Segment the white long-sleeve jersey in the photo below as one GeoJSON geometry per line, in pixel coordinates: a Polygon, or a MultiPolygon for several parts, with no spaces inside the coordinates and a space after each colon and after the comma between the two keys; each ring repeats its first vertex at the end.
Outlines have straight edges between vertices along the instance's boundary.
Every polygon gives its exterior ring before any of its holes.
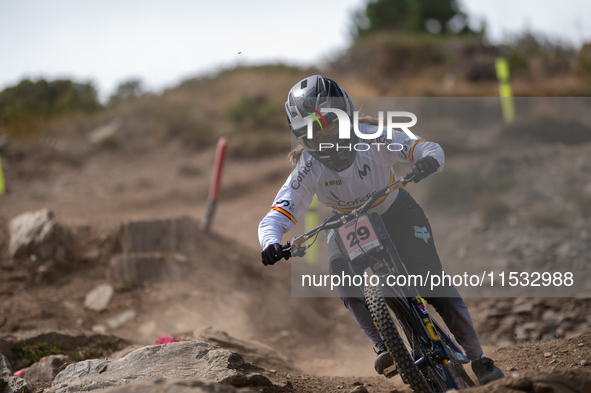
{"type": "MultiPolygon", "coordinates": [[[[398,162],[410,163],[427,156],[433,156],[440,164],[437,173],[442,171],[444,164],[444,152],[437,143],[427,141],[421,138],[411,139],[404,132],[393,131],[392,140],[386,139],[385,135],[377,139],[359,141],[372,146],[366,151],[358,151],[352,166],[340,172],[330,170],[304,150],[295,168],[276,196],[270,211],[259,224],[258,232],[260,244],[263,249],[273,243],[281,243],[282,235],[290,230],[307,209],[316,195],[318,200],[325,205],[340,212],[349,212],[359,207],[377,191],[396,181],[396,176],[392,166],[398,162]]],[[[386,196],[379,198],[369,211],[381,214],[387,211],[398,195],[398,189],[386,196]]],[[[363,123],[359,125],[359,132],[366,134],[374,134],[379,127],[363,123]]]]}

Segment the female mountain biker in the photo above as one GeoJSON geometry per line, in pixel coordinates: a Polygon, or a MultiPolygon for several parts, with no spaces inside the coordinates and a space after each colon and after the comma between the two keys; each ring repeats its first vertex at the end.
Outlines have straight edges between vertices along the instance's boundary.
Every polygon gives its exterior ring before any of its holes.
{"type": "MultiPolygon", "coordinates": [[[[364,140],[371,148],[354,149],[360,138],[351,130],[349,140],[339,140],[337,114],[330,112],[320,112],[324,108],[339,109],[348,114],[352,128],[354,107],[346,92],[333,80],[317,75],[299,81],[289,92],[285,108],[290,129],[300,145],[288,155],[296,166],[277,195],[270,211],[259,224],[259,238],[262,249],[262,263],[270,266],[282,258],[281,241],[282,235],[291,229],[298,219],[306,211],[315,195],[319,201],[339,212],[349,212],[360,206],[374,192],[397,180],[392,167],[397,162],[411,163],[415,182],[443,169],[444,153],[439,145],[420,138],[413,139],[403,132],[394,131],[391,140],[386,138],[386,133],[374,139],[364,140]],[[307,139],[308,120],[312,118],[313,138],[307,139]]],[[[430,225],[423,211],[406,190],[402,188],[376,201],[370,211],[379,213],[409,274],[441,274],[442,268],[434,243],[430,225]]],[[[445,323],[465,350],[472,364],[472,368],[481,385],[503,377],[502,371],[494,365],[493,361],[484,355],[465,303],[453,286],[447,286],[436,296],[423,295],[442,317],[445,323]]],[[[352,316],[376,348],[375,370],[380,374],[393,363],[364,303],[362,287],[341,285],[337,288],[340,296],[352,316]]],[[[328,235],[328,254],[330,274],[337,275],[359,273],[351,272],[336,244],[332,230],[328,235]]],[[[359,130],[362,134],[377,134],[378,128],[375,121],[360,119],[359,130]]]]}

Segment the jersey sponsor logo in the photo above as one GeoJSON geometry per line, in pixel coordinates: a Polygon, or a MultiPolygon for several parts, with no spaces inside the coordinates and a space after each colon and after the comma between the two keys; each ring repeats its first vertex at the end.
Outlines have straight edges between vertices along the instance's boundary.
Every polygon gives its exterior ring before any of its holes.
{"type": "Polygon", "coordinates": [[[281,199],[279,200],[274,202],[273,206],[281,206],[288,209],[292,210],[291,202],[285,199],[281,199]]]}
{"type": "MultiPolygon", "coordinates": [[[[331,196],[327,196],[329,202],[323,202],[326,206],[340,211],[349,213],[359,207],[371,197],[376,191],[371,192],[362,197],[358,197],[352,201],[345,201],[339,198],[336,194],[331,191],[328,191],[331,196]]],[[[389,195],[384,195],[376,200],[372,205],[371,208],[373,208],[381,204],[389,195]]],[[[388,185],[393,184],[395,180],[395,176],[393,172],[390,172],[389,181],[388,185]]]]}
{"type": "Polygon", "coordinates": [[[305,177],[305,176],[311,172],[312,161],[314,160],[310,159],[306,163],[302,165],[298,171],[296,177],[295,175],[295,179],[292,179],[291,185],[293,189],[299,189],[301,184],[301,183],[305,177]]]}
{"type": "Polygon", "coordinates": [[[325,187],[334,186],[340,186],[342,185],[342,181],[340,178],[339,180],[335,180],[325,181],[324,183],[325,187]]]}
{"type": "Polygon", "coordinates": [[[383,135],[383,134],[378,137],[377,138],[368,140],[368,143],[375,144],[393,144],[393,141],[390,139],[388,139],[387,135],[383,135]]]}
{"type": "Polygon", "coordinates": [[[431,237],[426,227],[422,227],[414,226],[413,227],[415,231],[414,235],[418,238],[424,240],[426,244],[431,237]]]}
{"type": "Polygon", "coordinates": [[[371,168],[366,164],[365,163],[361,171],[360,169],[358,172],[362,180],[365,176],[367,176],[369,170],[370,172],[371,170],[371,168]]]}
{"type": "Polygon", "coordinates": [[[331,192],[330,193],[333,198],[329,198],[333,203],[327,204],[328,206],[333,207],[349,208],[352,207],[354,208],[359,206],[369,199],[376,191],[368,193],[362,197],[358,197],[351,201],[347,201],[341,200],[338,196],[331,192]]]}

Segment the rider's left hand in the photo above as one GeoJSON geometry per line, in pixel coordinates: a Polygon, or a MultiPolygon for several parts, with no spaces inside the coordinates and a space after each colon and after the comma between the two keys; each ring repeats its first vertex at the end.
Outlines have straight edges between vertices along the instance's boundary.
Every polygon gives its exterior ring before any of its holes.
{"type": "Polygon", "coordinates": [[[413,174],[414,172],[413,182],[417,182],[425,178],[431,174],[437,171],[440,165],[438,161],[432,156],[426,156],[416,161],[412,164],[413,174]]]}

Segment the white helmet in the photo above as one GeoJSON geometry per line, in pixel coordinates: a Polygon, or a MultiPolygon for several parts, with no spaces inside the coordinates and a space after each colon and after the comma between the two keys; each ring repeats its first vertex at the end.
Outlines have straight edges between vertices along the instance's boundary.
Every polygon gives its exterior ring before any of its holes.
{"type": "Polygon", "coordinates": [[[342,110],[349,116],[351,128],[353,124],[353,113],[355,109],[348,95],[335,81],[318,75],[314,75],[300,81],[290,90],[285,106],[288,122],[292,132],[303,148],[324,165],[333,171],[340,172],[350,167],[353,163],[357,152],[350,144],[355,145],[359,139],[354,132],[350,132],[351,138],[346,141],[339,140],[338,126],[339,122],[336,113],[321,113],[321,108],[334,108],[342,110]],[[308,120],[312,120],[314,140],[307,138],[308,120]],[[334,147],[322,149],[321,143],[325,145],[329,143],[334,147]],[[346,148],[336,148],[337,145],[346,145],[346,148]]]}

